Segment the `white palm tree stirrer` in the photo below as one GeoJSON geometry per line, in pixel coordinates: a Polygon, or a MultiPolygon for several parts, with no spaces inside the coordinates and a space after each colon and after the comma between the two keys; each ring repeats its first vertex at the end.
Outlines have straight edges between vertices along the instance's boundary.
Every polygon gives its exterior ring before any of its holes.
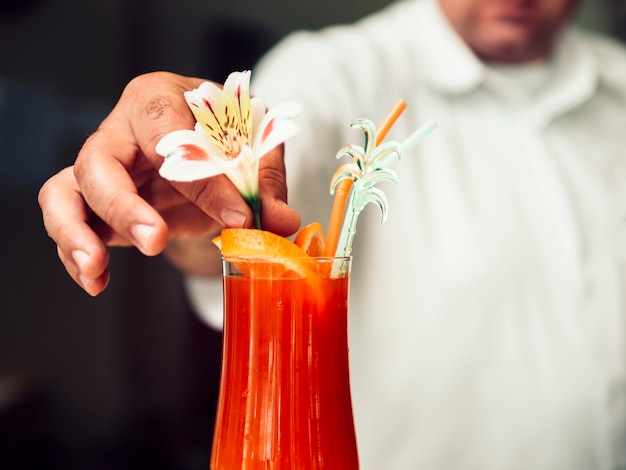
{"type": "Polygon", "coordinates": [[[377,131],[371,120],[360,118],[353,121],[350,126],[362,128],[365,135],[364,147],[349,145],[341,149],[337,154],[337,159],[348,156],[354,161],[340,166],[331,179],[331,191],[336,197],[325,247],[325,256],[349,256],[352,251],[352,245],[359,215],[367,204],[374,203],[378,205],[382,214],[382,222],[385,222],[387,214],[387,198],[383,191],[375,187],[378,182],[387,181],[399,184],[398,175],[390,168],[407,153],[413,150],[437,126],[432,120],[420,127],[401,143],[394,141],[382,142],[384,137],[395,121],[406,107],[406,102],[398,100],[377,131]],[[351,187],[352,187],[345,211],[345,198],[351,187]],[[338,241],[335,239],[340,225],[341,229],[338,241]]]}

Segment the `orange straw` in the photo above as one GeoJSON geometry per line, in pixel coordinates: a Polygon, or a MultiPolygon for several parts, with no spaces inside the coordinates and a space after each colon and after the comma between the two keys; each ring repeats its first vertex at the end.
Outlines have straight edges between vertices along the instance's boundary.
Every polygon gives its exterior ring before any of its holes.
{"type": "Polygon", "coordinates": [[[387,115],[380,124],[377,130],[376,146],[380,144],[388,132],[407,106],[406,102],[400,99],[399,98],[393,106],[387,115]]]}
{"type": "MultiPolygon", "coordinates": [[[[352,179],[346,178],[339,182],[335,189],[335,195],[329,225],[328,232],[324,246],[323,252],[323,256],[334,256],[336,251],[340,235],[345,209],[347,198],[353,183],[352,179]]],[[[405,109],[407,105],[405,101],[398,99],[390,110],[377,129],[376,145],[379,145],[395,122],[405,109]]]]}
{"type": "Polygon", "coordinates": [[[326,239],[322,253],[322,256],[331,257],[335,255],[340,235],[347,198],[353,183],[352,179],[347,178],[340,181],[335,188],[334,200],[326,239]]]}

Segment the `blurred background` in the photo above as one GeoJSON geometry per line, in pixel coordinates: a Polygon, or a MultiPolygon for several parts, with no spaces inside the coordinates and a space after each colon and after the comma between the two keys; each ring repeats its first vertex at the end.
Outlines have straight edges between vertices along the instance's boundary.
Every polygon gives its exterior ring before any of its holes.
{"type": "MultiPolygon", "coordinates": [[[[187,0],[0,0],[0,214],[3,228],[0,235],[0,469],[207,469],[208,465],[219,374],[221,336],[200,323],[183,296],[180,277],[160,258],[145,258],[133,249],[114,249],[111,258],[112,281],[104,294],[94,300],[75,285],[58,261],[54,244],[46,236],[37,202],[37,190],[50,175],[72,163],[83,141],[114,105],[125,84],[136,74],[161,69],[223,81],[230,71],[251,67],[266,49],[291,30],[352,21],[391,2],[384,0],[294,2],[287,0],[231,0],[227,2],[187,0]]],[[[626,40],[626,0],[586,0],[578,21],[584,26],[626,40]]]]}

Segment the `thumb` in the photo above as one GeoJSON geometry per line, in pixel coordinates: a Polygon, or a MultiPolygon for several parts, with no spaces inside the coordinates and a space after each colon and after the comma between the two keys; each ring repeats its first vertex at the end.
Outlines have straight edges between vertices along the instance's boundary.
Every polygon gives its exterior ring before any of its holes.
{"type": "Polygon", "coordinates": [[[263,157],[260,162],[259,177],[259,195],[261,203],[261,220],[263,229],[270,231],[282,236],[289,236],[296,232],[300,226],[301,220],[297,212],[287,205],[287,195],[286,174],[284,162],[284,146],[280,145],[263,157]]]}

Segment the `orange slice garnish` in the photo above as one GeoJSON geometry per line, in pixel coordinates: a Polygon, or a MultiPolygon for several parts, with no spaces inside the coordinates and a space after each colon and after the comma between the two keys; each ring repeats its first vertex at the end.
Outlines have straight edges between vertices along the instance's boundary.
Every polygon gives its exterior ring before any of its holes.
{"type": "Polygon", "coordinates": [[[324,247],[324,232],[320,222],[312,222],[312,223],[304,227],[299,231],[294,240],[294,243],[305,251],[309,256],[316,257],[322,255],[324,247]]]}
{"type": "Polygon", "coordinates": [[[219,236],[214,238],[213,241],[220,249],[223,256],[229,257],[234,256],[257,256],[297,258],[310,256],[303,249],[287,239],[268,231],[252,229],[224,228],[219,236]]]}
{"type": "Polygon", "coordinates": [[[224,228],[220,235],[211,240],[220,248],[223,257],[252,257],[256,259],[253,264],[245,263],[244,274],[256,277],[271,277],[275,278],[304,277],[311,278],[317,275],[312,268],[311,257],[299,246],[287,239],[265,230],[250,229],[224,228]]]}

